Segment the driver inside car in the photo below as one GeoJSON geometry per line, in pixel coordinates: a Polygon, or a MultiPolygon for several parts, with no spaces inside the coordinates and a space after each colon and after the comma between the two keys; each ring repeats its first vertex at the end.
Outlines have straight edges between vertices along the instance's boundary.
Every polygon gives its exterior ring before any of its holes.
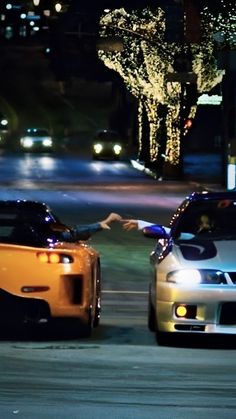
{"type": "Polygon", "coordinates": [[[214,228],[214,223],[210,216],[206,214],[202,214],[199,220],[197,233],[199,234],[200,233],[212,232],[212,231],[214,228]]]}

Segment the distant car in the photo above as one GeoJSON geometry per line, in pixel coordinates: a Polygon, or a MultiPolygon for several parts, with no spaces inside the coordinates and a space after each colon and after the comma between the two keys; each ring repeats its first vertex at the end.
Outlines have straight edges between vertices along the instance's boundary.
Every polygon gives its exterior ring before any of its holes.
{"type": "Polygon", "coordinates": [[[186,198],[174,214],[169,225],[169,231],[162,225],[152,225],[144,228],[143,232],[145,236],[158,239],[150,257],[152,273],[149,289],[148,325],[150,330],[156,333],[157,343],[164,344],[170,336],[192,334],[196,335],[217,334],[223,334],[236,335],[236,259],[235,255],[236,241],[236,192],[212,192],[194,193],[186,198]]]}
{"type": "Polygon", "coordinates": [[[9,123],[8,118],[2,115],[0,115],[0,147],[6,145],[6,139],[9,132],[9,123]]]}
{"type": "Polygon", "coordinates": [[[90,336],[94,327],[98,326],[100,315],[100,261],[98,252],[86,242],[80,241],[75,242],[70,227],[66,227],[53,213],[46,204],[32,201],[16,200],[18,201],[0,201],[0,265],[1,269],[0,282],[0,323],[19,324],[42,324],[46,323],[50,324],[56,319],[70,322],[78,328],[78,334],[82,333],[83,336],[90,336]],[[66,242],[62,233],[66,231],[67,237],[66,242]]]}
{"type": "Polygon", "coordinates": [[[42,128],[37,128],[31,127],[33,128],[27,128],[23,133],[20,139],[20,148],[26,151],[49,151],[53,150],[54,144],[52,136],[49,131],[49,130],[42,128]]]}
{"type": "Polygon", "coordinates": [[[100,130],[96,132],[95,139],[92,145],[92,154],[94,160],[102,159],[113,160],[119,160],[122,154],[124,145],[123,147],[121,136],[115,131],[107,129],[103,129],[105,130],[100,130]]]}
{"type": "Polygon", "coordinates": [[[7,132],[8,130],[9,123],[8,118],[3,116],[4,115],[0,115],[0,131],[3,132],[7,132]]]}

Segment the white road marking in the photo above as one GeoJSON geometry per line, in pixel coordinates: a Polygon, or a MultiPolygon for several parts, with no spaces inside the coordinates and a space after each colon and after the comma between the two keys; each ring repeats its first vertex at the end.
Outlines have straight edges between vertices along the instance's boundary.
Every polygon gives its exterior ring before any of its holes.
{"type": "Polygon", "coordinates": [[[149,293],[146,291],[135,291],[119,290],[102,290],[102,293],[109,294],[133,294],[146,295],[149,293]]]}

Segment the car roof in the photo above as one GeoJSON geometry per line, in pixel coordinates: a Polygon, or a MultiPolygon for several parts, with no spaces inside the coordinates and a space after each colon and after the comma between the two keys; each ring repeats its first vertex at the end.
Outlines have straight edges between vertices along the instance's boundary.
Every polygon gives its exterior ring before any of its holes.
{"type": "Polygon", "coordinates": [[[236,200],[236,191],[203,191],[201,192],[194,192],[187,197],[186,200],[193,202],[194,201],[198,201],[217,200],[222,200],[227,199],[232,200],[236,200]]]}
{"type": "Polygon", "coordinates": [[[36,201],[26,200],[0,200],[0,209],[18,209],[31,209],[33,210],[38,209],[46,211],[49,210],[49,207],[44,203],[36,201]]]}
{"type": "Polygon", "coordinates": [[[98,130],[96,131],[96,135],[95,135],[96,137],[113,138],[113,137],[116,138],[120,138],[120,134],[117,131],[108,129],[104,129],[102,130],[98,130]]]}
{"type": "Polygon", "coordinates": [[[118,135],[118,132],[116,130],[110,129],[100,129],[95,132],[97,133],[113,133],[118,135]]]}
{"type": "Polygon", "coordinates": [[[43,219],[47,222],[58,222],[57,217],[53,214],[48,205],[42,202],[27,200],[0,200],[0,219],[3,215],[7,216],[7,214],[15,214],[21,217],[25,217],[32,220],[39,217],[43,219]]]}

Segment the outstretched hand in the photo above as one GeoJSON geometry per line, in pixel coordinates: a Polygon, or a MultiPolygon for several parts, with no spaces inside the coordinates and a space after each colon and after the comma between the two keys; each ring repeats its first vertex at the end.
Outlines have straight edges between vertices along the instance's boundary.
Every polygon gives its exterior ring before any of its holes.
{"type": "Polygon", "coordinates": [[[116,221],[121,222],[124,230],[128,231],[133,230],[137,230],[138,228],[138,221],[134,219],[123,219],[119,214],[115,213],[110,213],[107,218],[101,221],[100,222],[101,228],[106,230],[110,230],[111,229],[110,224],[116,221]]]}
{"type": "Polygon", "coordinates": [[[123,229],[127,231],[128,231],[136,229],[137,231],[138,227],[138,221],[134,219],[124,219],[122,220],[121,220],[123,225],[123,229]]]}
{"type": "Polygon", "coordinates": [[[101,228],[104,229],[110,230],[111,229],[110,224],[113,222],[117,221],[121,221],[122,219],[122,218],[119,214],[115,213],[110,213],[107,218],[101,221],[100,222],[101,228]]]}

